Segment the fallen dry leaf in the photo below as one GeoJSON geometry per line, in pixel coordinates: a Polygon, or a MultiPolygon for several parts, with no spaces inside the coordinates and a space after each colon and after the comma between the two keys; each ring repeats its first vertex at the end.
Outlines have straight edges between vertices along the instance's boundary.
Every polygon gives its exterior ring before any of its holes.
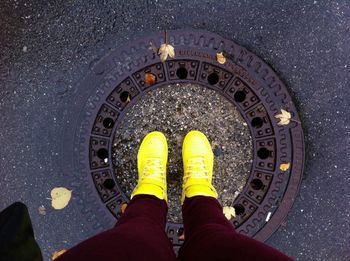
{"type": "Polygon", "coordinates": [[[233,217],[233,218],[236,217],[236,213],[234,208],[232,207],[226,206],[224,207],[223,208],[223,212],[226,218],[229,220],[233,217]]]}
{"type": "Polygon", "coordinates": [[[156,83],[156,76],[154,74],[150,73],[145,73],[144,79],[145,81],[148,85],[152,85],[156,83]]]}
{"type": "Polygon", "coordinates": [[[185,233],[184,233],[178,237],[178,240],[180,240],[184,241],[185,239],[185,233]]]}
{"type": "Polygon", "coordinates": [[[280,164],[280,165],[279,167],[281,171],[287,171],[290,167],[290,163],[284,163],[280,164]]]}
{"type": "Polygon", "coordinates": [[[52,254],[52,260],[54,260],[58,258],[60,256],[68,250],[63,249],[62,250],[56,251],[52,254]]]}
{"type": "Polygon", "coordinates": [[[226,62],[226,59],[224,55],[223,56],[223,52],[218,53],[216,54],[216,58],[218,63],[223,64],[226,62]]]}
{"type": "Polygon", "coordinates": [[[123,203],[121,206],[121,212],[123,215],[128,205],[127,203],[123,203]]]}
{"type": "Polygon", "coordinates": [[[39,206],[38,210],[40,215],[46,215],[46,208],[42,205],[40,206],[39,206]]]}
{"type": "Polygon", "coordinates": [[[282,109],[281,108],[281,113],[276,115],[275,114],[275,118],[279,119],[280,121],[276,124],[281,125],[288,125],[290,122],[291,118],[291,114],[289,112],[282,109]]]}
{"type": "Polygon", "coordinates": [[[163,63],[164,62],[167,60],[168,56],[172,58],[176,57],[175,56],[175,54],[174,47],[172,45],[164,43],[165,44],[161,44],[159,49],[158,52],[159,57],[160,55],[160,59],[163,63]]]}
{"type": "Polygon", "coordinates": [[[52,202],[51,203],[53,208],[56,209],[61,209],[65,208],[68,204],[70,200],[72,195],[72,191],[67,189],[68,188],[61,187],[57,187],[51,190],[51,198],[52,202]]]}

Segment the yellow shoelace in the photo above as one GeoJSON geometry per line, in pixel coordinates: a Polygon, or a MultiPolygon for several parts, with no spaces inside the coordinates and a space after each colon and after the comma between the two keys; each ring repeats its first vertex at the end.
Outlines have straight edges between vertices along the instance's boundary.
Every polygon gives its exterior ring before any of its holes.
{"type": "Polygon", "coordinates": [[[187,179],[190,178],[195,178],[202,179],[200,178],[207,179],[209,183],[210,182],[209,177],[209,172],[206,167],[205,158],[203,157],[196,157],[194,158],[190,158],[188,162],[187,168],[184,177],[184,183],[186,183],[187,179]]]}
{"type": "Polygon", "coordinates": [[[141,179],[141,183],[145,184],[150,182],[143,182],[145,179],[150,180],[150,179],[153,180],[159,181],[165,183],[165,181],[164,168],[162,163],[162,159],[158,158],[148,158],[145,163],[145,167],[143,171],[143,174],[141,179]]]}

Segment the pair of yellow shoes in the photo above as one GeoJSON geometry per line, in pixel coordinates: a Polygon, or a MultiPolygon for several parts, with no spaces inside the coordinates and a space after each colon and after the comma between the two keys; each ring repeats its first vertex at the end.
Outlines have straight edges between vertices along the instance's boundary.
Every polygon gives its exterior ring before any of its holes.
{"type": "MultiPolygon", "coordinates": [[[[190,131],[184,139],[182,151],[184,170],[181,203],[183,203],[186,197],[188,198],[196,196],[207,196],[217,198],[218,196],[216,191],[212,184],[212,176],[214,156],[209,142],[204,134],[198,131],[190,131]]],[[[148,134],[143,140],[139,149],[137,158],[138,160],[138,184],[134,190],[130,198],[142,194],[153,195],[160,199],[167,201],[166,167],[168,158],[168,147],[166,138],[163,133],[154,131],[148,134]]]]}

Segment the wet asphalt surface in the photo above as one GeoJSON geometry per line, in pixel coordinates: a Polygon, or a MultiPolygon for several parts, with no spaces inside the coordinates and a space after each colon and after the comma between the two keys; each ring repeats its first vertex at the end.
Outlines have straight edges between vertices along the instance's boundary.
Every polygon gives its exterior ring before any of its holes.
{"type": "Polygon", "coordinates": [[[74,201],[74,191],[72,201],[65,210],[57,211],[50,208],[50,190],[56,186],[71,187],[62,167],[65,163],[61,156],[67,148],[61,145],[69,133],[63,131],[68,122],[69,114],[77,104],[75,100],[78,82],[85,76],[90,67],[110,50],[147,33],[165,29],[193,28],[211,31],[233,40],[257,54],[274,68],[287,85],[302,118],[305,135],[307,161],[300,193],[285,223],[267,242],[297,260],[350,260],[350,220],[349,164],[350,152],[349,110],[350,96],[350,4],[346,1],[138,1],[68,1],[64,2],[52,1],[4,1],[0,2],[0,167],[1,209],[16,201],[21,201],[28,205],[36,237],[46,260],[50,258],[52,251],[67,248],[96,233],[86,224],[74,201]],[[46,215],[39,214],[38,208],[43,205],[46,209],[46,215]]]}

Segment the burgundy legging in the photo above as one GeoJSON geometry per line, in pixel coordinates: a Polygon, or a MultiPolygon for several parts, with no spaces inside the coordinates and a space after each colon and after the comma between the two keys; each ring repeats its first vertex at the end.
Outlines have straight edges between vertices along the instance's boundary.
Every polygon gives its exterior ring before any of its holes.
{"type": "MultiPolygon", "coordinates": [[[[138,195],[131,201],[122,217],[118,221],[114,228],[99,234],[77,245],[58,258],[57,261],[74,260],[94,261],[105,260],[131,261],[138,260],[177,260],[165,231],[167,208],[166,202],[150,195],[138,195]]],[[[185,200],[183,207],[183,216],[185,231],[185,241],[179,252],[178,260],[196,260],[200,261],[209,260],[257,260],[261,261],[266,260],[272,261],[279,260],[293,260],[280,252],[265,244],[243,235],[236,233],[232,225],[223,214],[222,208],[217,200],[211,197],[197,196],[185,200]]]]}

